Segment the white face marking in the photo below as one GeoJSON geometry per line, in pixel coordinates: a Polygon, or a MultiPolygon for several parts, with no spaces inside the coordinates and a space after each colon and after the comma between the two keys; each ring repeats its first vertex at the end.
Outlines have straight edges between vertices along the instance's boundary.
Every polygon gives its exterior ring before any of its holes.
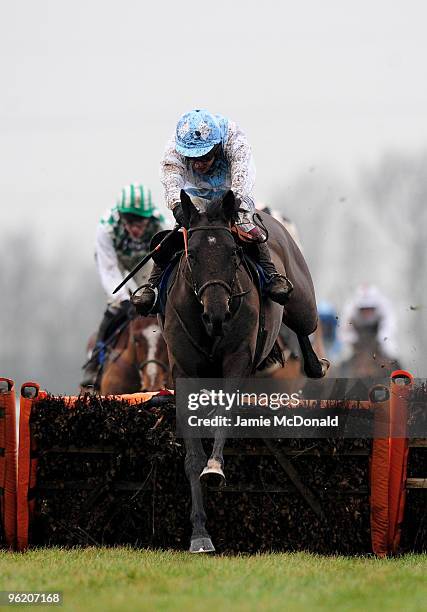
{"type": "Polygon", "coordinates": [[[208,241],[209,245],[215,245],[216,243],[216,238],[213,236],[208,236],[208,241]]]}
{"type": "MultiPolygon", "coordinates": [[[[157,347],[160,336],[160,330],[158,326],[154,324],[147,327],[143,330],[142,334],[146,339],[148,348],[147,352],[146,359],[147,360],[155,359],[157,347]]],[[[147,375],[150,381],[150,385],[153,387],[155,380],[157,368],[160,367],[154,363],[149,363],[146,367],[147,375]]]]}

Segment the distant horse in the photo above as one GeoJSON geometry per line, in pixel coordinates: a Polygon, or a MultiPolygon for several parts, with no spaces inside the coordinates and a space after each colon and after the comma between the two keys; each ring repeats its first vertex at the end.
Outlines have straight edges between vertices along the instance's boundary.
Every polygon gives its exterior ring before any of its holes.
{"type": "Polygon", "coordinates": [[[336,371],[336,377],[343,378],[384,377],[389,377],[394,370],[401,368],[398,360],[388,357],[384,352],[377,339],[377,331],[369,328],[357,330],[358,338],[352,349],[353,353],[351,357],[340,364],[336,371]]]}
{"type": "MultiPolygon", "coordinates": [[[[302,254],[284,227],[269,215],[259,213],[269,233],[268,245],[274,262],[279,272],[286,275],[293,282],[294,289],[285,308],[270,300],[263,302],[265,330],[260,343],[260,296],[250,270],[245,261],[241,247],[236,241],[231,228],[237,214],[237,206],[233,193],[229,190],[222,200],[212,201],[203,214],[198,211],[187,194],[182,190],[181,197],[185,225],[188,229],[188,251],[181,256],[175,276],[168,291],[163,324],[173,378],[246,377],[252,375],[273,349],[282,320],[297,334],[303,356],[305,373],[311,377],[322,377],[327,366],[319,360],[313,350],[308,337],[317,327],[317,314],[313,283],[302,254]]],[[[225,438],[221,430],[217,430],[211,456],[208,462],[200,439],[185,439],[186,450],[185,469],[190,482],[192,499],[192,531],[190,552],[208,552],[215,550],[205,526],[206,521],[200,477],[213,474],[223,477],[223,450],[225,438]]]]}
{"type": "MultiPolygon", "coordinates": [[[[100,375],[99,390],[102,395],[114,395],[144,391],[155,391],[172,385],[166,346],[156,316],[144,317],[137,317],[129,321],[129,324],[122,329],[111,349],[107,350],[106,359],[100,375]]],[[[89,348],[93,348],[94,340],[90,341],[89,348]]]]}

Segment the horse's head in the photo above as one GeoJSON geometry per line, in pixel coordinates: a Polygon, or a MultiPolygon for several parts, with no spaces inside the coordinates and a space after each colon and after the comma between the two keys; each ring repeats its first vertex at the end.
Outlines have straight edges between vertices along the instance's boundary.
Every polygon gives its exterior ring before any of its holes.
{"type": "Polygon", "coordinates": [[[135,353],[134,360],[140,379],[140,389],[143,391],[155,391],[171,385],[167,348],[163,338],[161,330],[157,321],[157,317],[150,316],[148,317],[138,317],[132,321],[131,328],[131,340],[135,347],[135,353]]]}
{"type": "Polygon", "coordinates": [[[117,395],[127,393],[136,393],[140,391],[156,391],[166,386],[170,387],[172,383],[171,379],[166,344],[155,316],[133,318],[128,325],[121,330],[114,348],[110,353],[104,367],[100,383],[100,390],[102,395],[117,395]]]}
{"type": "Polygon", "coordinates": [[[202,318],[208,334],[212,336],[221,336],[224,332],[224,326],[231,317],[230,304],[236,279],[237,271],[241,258],[240,249],[237,245],[231,231],[232,222],[236,219],[238,206],[232,191],[228,191],[223,198],[209,203],[206,212],[199,212],[185,192],[181,190],[181,200],[184,216],[184,222],[188,230],[188,257],[187,261],[190,272],[194,290],[203,310],[202,318]]]}

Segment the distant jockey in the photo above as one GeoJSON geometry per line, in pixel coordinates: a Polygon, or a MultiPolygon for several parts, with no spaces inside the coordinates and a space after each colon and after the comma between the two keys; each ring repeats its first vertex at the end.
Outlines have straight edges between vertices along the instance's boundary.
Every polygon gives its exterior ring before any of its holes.
{"type": "Polygon", "coordinates": [[[103,352],[103,343],[119,325],[127,319],[132,308],[129,295],[140,285],[147,282],[151,269],[150,264],[142,268],[117,294],[113,295],[113,291],[126,275],[145,255],[149,250],[151,238],[164,227],[164,219],[152,202],[151,192],[141,184],[135,183],[123,188],[115,206],[107,211],[98,224],[96,232],[95,257],[102,285],[107,295],[108,306],[105,312],[97,334],[95,350],[85,369],[81,386],[85,387],[94,386],[103,352]]]}
{"type": "MultiPolygon", "coordinates": [[[[278,273],[271,259],[267,245],[258,241],[265,239],[261,230],[253,223],[252,218],[255,208],[252,194],[255,180],[255,167],[250,146],[242,130],[232,121],[220,115],[213,115],[205,110],[193,110],[183,115],[179,120],[174,134],[167,145],[161,165],[161,180],[164,187],[166,204],[172,211],[178,223],[183,224],[183,212],[180,200],[180,193],[183,188],[191,197],[195,206],[203,211],[212,199],[221,197],[231,188],[240,206],[237,226],[252,237],[254,250],[258,259],[268,279],[267,293],[271,299],[282,304],[286,302],[292,286],[287,279],[278,273]]],[[[139,314],[147,315],[155,303],[155,289],[158,285],[163,270],[161,266],[155,264],[147,286],[141,294],[132,298],[139,314]]]]}
{"type": "Polygon", "coordinates": [[[378,344],[385,356],[391,359],[397,359],[398,351],[395,339],[396,331],[396,322],[391,303],[380,291],[375,285],[361,285],[356,291],[354,295],[344,307],[338,334],[347,352],[351,351],[362,335],[375,335],[378,344]]]}
{"type": "Polygon", "coordinates": [[[322,339],[326,353],[326,357],[335,365],[338,363],[341,357],[342,349],[342,344],[338,338],[337,331],[338,319],[337,312],[332,304],[326,301],[320,301],[318,304],[318,314],[321,325],[322,339]]]}

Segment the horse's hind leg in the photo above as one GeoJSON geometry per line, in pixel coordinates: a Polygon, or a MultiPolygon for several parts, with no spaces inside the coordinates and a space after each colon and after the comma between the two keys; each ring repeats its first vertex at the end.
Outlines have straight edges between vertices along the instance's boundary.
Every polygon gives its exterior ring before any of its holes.
{"type": "Polygon", "coordinates": [[[185,471],[191,487],[192,507],[191,513],[192,531],[190,550],[191,553],[216,552],[205,526],[206,522],[206,515],[203,502],[203,494],[202,485],[200,481],[200,474],[206,462],[206,456],[200,439],[185,439],[186,450],[185,465],[185,471]]]}
{"type": "Polygon", "coordinates": [[[303,368],[307,377],[312,378],[320,378],[324,377],[330,366],[330,364],[328,360],[324,358],[319,359],[313,349],[310,340],[308,336],[297,335],[303,358],[304,367],[303,368]]]}

